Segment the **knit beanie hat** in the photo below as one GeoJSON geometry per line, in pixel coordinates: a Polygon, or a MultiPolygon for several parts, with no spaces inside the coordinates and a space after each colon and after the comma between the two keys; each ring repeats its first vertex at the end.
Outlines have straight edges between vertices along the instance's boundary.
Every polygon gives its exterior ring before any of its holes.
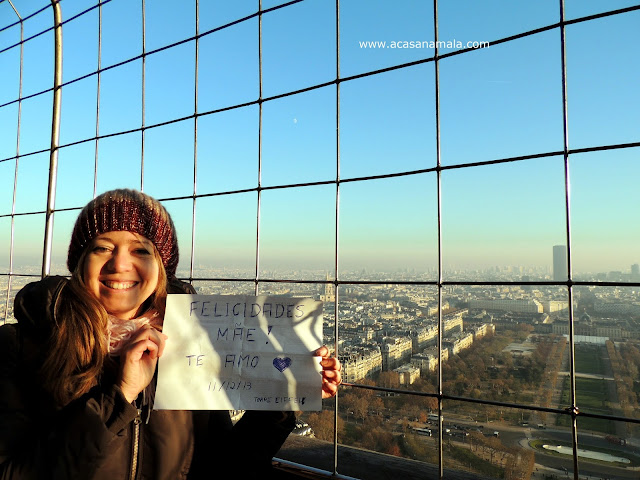
{"type": "Polygon", "coordinates": [[[70,271],[74,271],[84,250],[94,238],[104,233],[112,231],[127,231],[141,235],[150,240],[156,247],[162,259],[168,279],[175,275],[179,257],[177,238],[172,220],[165,208],[155,199],[139,191],[127,189],[118,189],[103,193],[87,204],[80,213],[74,227],[69,246],[67,264],[70,271]]]}

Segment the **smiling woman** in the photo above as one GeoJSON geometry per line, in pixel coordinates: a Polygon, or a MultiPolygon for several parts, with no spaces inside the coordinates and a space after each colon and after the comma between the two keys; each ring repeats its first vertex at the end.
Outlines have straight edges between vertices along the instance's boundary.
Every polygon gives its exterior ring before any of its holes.
{"type": "Polygon", "coordinates": [[[152,295],[158,285],[159,268],[156,258],[153,243],[145,238],[126,231],[115,231],[100,235],[93,240],[84,259],[83,278],[88,289],[100,302],[110,314],[122,319],[131,319],[139,314],[143,303],[152,295]]]}
{"type": "MultiPolygon", "coordinates": [[[[270,477],[271,460],[296,424],[293,412],[248,412],[233,425],[228,410],[202,411],[154,410],[158,360],[170,338],[162,332],[167,293],[196,293],[192,286],[175,278],[179,249],[173,221],[160,201],[138,191],[121,189],[106,192],[92,200],[80,212],[71,237],[67,262],[72,279],[51,276],[25,286],[15,298],[15,316],[19,324],[0,327],[0,477],[4,479],[77,478],[97,479],[126,478],[208,478],[212,465],[226,478],[226,465],[243,464],[243,474],[270,477]],[[244,451],[234,446],[251,444],[258,431],[260,440],[244,451]]],[[[340,363],[323,347],[310,355],[322,357],[322,399],[334,396],[340,381],[340,363]]]]}

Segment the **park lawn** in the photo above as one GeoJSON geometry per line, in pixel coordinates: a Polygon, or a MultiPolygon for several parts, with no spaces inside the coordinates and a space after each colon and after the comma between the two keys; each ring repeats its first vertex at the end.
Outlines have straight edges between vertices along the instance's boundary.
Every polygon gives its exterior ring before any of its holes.
{"type": "Polygon", "coordinates": [[[576,377],[577,406],[583,410],[588,410],[594,413],[599,413],[610,414],[612,410],[606,405],[609,400],[606,380],[598,379],[584,378],[576,377]]]}
{"type": "Polygon", "coordinates": [[[584,345],[576,344],[575,367],[576,373],[584,373],[600,375],[604,375],[605,373],[602,357],[602,349],[605,347],[584,345]]]}
{"type": "MultiPolygon", "coordinates": [[[[609,400],[608,395],[608,390],[606,384],[606,380],[576,377],[576,388],[577,404],[580,409],[589,411],[595,413],[610,414],[612,410],[606,405],[609,400]]],[[[567,377],[563,381],[562,405],[570,405],[570,389],[569,378],[567,377]]]]}
{"type": "MultiPolygon", "coordinates": [[[[577,404],[580,410],[584,412],[609,415],[612,413],[610,408],[606,404],[609,400],[608,395],[608,391],[605,380],[584,378],[576,377],[577,404]]],[[[602,432],[607,434],[611,434],[615,432],[614,426],[611,421],[586,417],[578,417],[578,427],[582,429],[602,432]]],[[[568,376],[563,383],[562,405],[570,405],[570,385],[568,376]]],[[[567,415],[558,415],[556,423],[559,426],[565,426],[567,427],[571,425],[571,417],[567,415]]]]}

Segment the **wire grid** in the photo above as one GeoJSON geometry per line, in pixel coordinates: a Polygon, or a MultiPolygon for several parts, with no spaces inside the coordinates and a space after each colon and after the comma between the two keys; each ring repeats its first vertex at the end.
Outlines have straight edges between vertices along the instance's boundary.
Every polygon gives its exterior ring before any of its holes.
{"type": "MultiPolygon", "coordinates": [[[[43,254],[42,276],[50,272],[51,234],[54,212],[77,210],[82,207],[55,209],[56,166],[53,160],[50,165],[48,205],[40,212],[16,213],[15,205],[19,162],[21,158],[42,153],[50,153],[52,160],[60,149],[84,143],[93,143],[95,147],[93,195],[97,195],[97,181],[99,160],[98,146],[101,139],[139,132],[141,145],[141,167],[140,190],[144,189],[145,134],[147,130],[186,120],[193,119],[193,194],[189,196],[159,198],[163,201],[192,200],[192,232],[188,281],[235,282],[252,282],[256,294],[261,283],[316,284],[332,284],[335,291],[334,349],[338,354],[340,287],[352,285],[401,285],[432,286],[437,289],[438,307],[438,356],[443,348],[442,287],[458,285],[556,285],[565,287],[568,302],[571,394],[571,407],[565,410],[515,403],[466,398],[443,393],[442,362],[438,362],[437,389],[433,394],[347,383],[351,387],[426,397],[434,397],[438,400],[439,418],[439,477],[444,478],[442,426],[443,400],[552,413],[571,416],[573,446],[574,478],[578,479],[577,432],[576,418],[580,416],[635,423],[640,420],[625,417],[579,413],[576,405],[573,286],[640,286],[636,283],[573,281],[572,264],[569,165],[569,158],[572,154],[639,147],[640,142],[569,149],[568,129],[565,31],[567,25],[590,21],[612,15],[621,15],[640,9],[636,6],[570,20],[564,20],[564,0],[559,0],[560,22],[491,41],[492,46],[512,41],[546,31],[559,29],[562,65],[562,92],[563,150],[462,164],[442,166],[440,160],[440,145],[439,64],[443,59],[468,53],[471,48],[440,54],[437,47],[433,57],[345,77],[340,75],[340,1],[336,0],[336,55],[335,76],[333,80],[297,90],[263,98],[262,48],[262,17],[276,10],[287,8],[303,0],[296,0],[266,9],[259,3],[258,12],[205,32],[199,32],[199,1],[195,2],[196,14],[194,36],[151,51],[146,51],[145,0],[142,0],[142,50],[140,54],[105,68],[101,67],[102,35],[102,8],[112,0],[105,0],[62,22],[62,26],[98,8],[99,21],[97,70],[46,90],[22,97],[24,44],[49,30],[24,39],[24,21],[58,7],[59,0],[52,0],[52,6],[46,6],[23,19],[11,3],[17,18],[17,22],[1,29],[0,33],[13,26],[20,24],[20,42],[0,50],[0,55],[14,48],[20,48],[19,90],[16,100],[3,104],[0,108],[18,103],[16,154],[0,162],[15,160],[12,207],[10,215],[0,215],[11,219],[9,272],[0,272],[8,281],[4,322],[8,320],[12,278],[36,276],[28,273],[14,272],[13,262],[14,244],[14,221],[17,216],[47,213],[43,254]],[[563,156],[565,196],[567,265],[568,277],[566,282],[448,281],[443,278],[441,184],[442,172],[453,169],[471,169],[486,166],[559,156],[563,156]],[[342,184],[425,174],[434,172],[437,177],[438,261],[436,281],[358,280],[341,278],[339,259],[339,237],[340,192],[342,184]],[[432,168],[344,179],[340,179],[340,92],[342,83],[427,63],[434,63],[435,80],[436,166],[432,168]],[[260,278],[260,216],[263,191],[300,188],[330,184],[335,187],[334,279],[323,281],[312,279],[260,278]],[[263,105],[267,102],[304,93],[331,85],[335,86],[336,126],[336,171],[334,180],[270,186],[262,186],[262,127],[263,105]],[[248,192],[257,192],[257,210],[255,244],[255,268],[253,278],[196,277],[194,273],[196,218],[198,200],[209,197],[243,194],[248,192]],[[197,193],[198,131],[198,118],[256,104],[259,110],[258,132],[257,187],[213,193],[197,193]],[[198,101],[199,40],[203,37],[258,17],[258,37],[259,95],[258,100],[200,113],[198,101]],[[53,121],[51,149],[22,153],[20,147],[21,106],[24,100],[60,90],[69,85],[95,75],[97,79],[97,94],[95,136],[63,145],[58,145],[56,132],[59,127],[59,116],[53,121]],[[195,77],[193,114],[152,125],[145,124],[146,58],[191,41],[195,44],[195,77]],[[137,60],[142,60],[142,103],[140,127],[100,136],[100,85],[103,72],[126,65],[137,60]]],[[[338,408],[336,399],[334,416],[334,476],[347,478],[339,474],[337,426],[338,408]]],[[[434,39],[438,43],[438,2],[434,1],[433,13],[434,39]]]]}

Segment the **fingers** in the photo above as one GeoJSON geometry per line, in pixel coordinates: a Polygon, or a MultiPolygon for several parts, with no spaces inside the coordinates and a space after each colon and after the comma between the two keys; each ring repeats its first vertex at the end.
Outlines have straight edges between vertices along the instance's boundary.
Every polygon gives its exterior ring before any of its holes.
{"type": "Polygon", "coordinates": [[[320,363],[324,370],[341,370],[341,365],[338,359],[334,357],[323,357],[323,358],[320,363]]]}
{"type": "Polygon", "coordinates": [[[337,369],[323,369],[322,374],[323,378],[323,382],[325,382],[336,385],[336,386],[341,384],[341,373],[339,368],[337,369]]]}
{"type": "Polygon", "coordinates": [[[138,395],[152,380],[156,367],[158,358],[162,355],[167,337],[166,335],[149,326],[145,326],[136,332],[122,350],[119,376],[117,384],[128,401],[133,401],[138,395]]]}
{"type": "Polygon", "coordinates": [[[136,332],[130,339],[128,344],[125,348],[127,351],[134,354],[137,359],[141,358],[144,353],[148,353],[150,357],[154,359],[160,357],[164,351],[167,337],[168,336],[150,326],[146,325],[136,332]]]}
{"type": "Polygon", "coordinates": [[[337,393],[340,382],[340,372],[328,372],[336,375],[333,378],[323,377],[322,386],[322,398],[325,399],[334,397],[337,393]]]}
{"type": "Polygon", "coordinates": [[[341,363],[337,358],[329,356],[329,351],[326,346],[322,346],[314,352],[314,356],[318,356],[322,357],[320,364],[322,368],[322,398],[324,399],[331,398],[335,396],[342,381],[341,378],[341,363]]]}
{"type": "Polygon", "coordinates": [[[328,357],[329,353],[329,351],[327,347],[323,345],[314,352],[313,351],[313,356],[328,357]]]}

